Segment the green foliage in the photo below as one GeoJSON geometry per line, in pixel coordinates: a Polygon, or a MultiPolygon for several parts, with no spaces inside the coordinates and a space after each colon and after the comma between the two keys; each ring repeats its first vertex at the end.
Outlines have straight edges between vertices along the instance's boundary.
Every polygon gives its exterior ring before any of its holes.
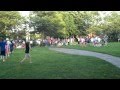
{"type": "MultiPolygon", "coordinates": [[[[28,21],[23,17],[21,17],[18,11],[0,11],[0,34],[6,35],[10,36],[11,34],[15,36],[14,32],[12,32],[12,29],[15,29],[22,24],[29,24],[30,27],[34,27],[34,31],[30,33],[33,33],[31,34],[40,33],[44,39],[46,36],[50,36],[64,38],[72,36],[81,35],[86,35],[90,33],[94,33],[98,35],[103,34],[107,34],[109,38],[109,41],[117,41],[118,38],[120,34],[120,14],[117,12],[112,12],[108,14],[104,13],[106,12],[96,11],[31,11],[29,17],[28,16],[28,21]],[[100,15],[103,14],[103,16],[100,15]]],[[[23,36],[21,35],[21,37],[25,37],[23,36]]],[[[24,29],[23,31],[20,32],[24,32],[24,29]]]]}
{"type": "Polygon", "coordinates": [[[106,21],[104,24],[104,26],[107,28],[103,31],[107,34],[108,34],[110,42],[111,41],[117,41],[118,37],[120,33],[120,17],[119,13],[115,12],[111,12],[111,14],[110,15],[105,17],[105,21],[106,21]]]}
{"type": "Polygon", "coordinates": [[[22,18],[19,12],[15,11],[0,11],[0,33],[4,36],[9,35],[11,30],[17,26],[17,25],[21,24],[21,20],[22,18]]]}
{"type": "Polygon", "coordinates": [[[14,11],[0,11],[0,18],[1,28],[4,29],[9,29],[9,28],[18,24],[19,24],[19,19],[20,21],[21,17],[19,13],[20,12],[14,11]]]}
{"type": "MultiPolygon", "coordinates": [[[[30,25],[31,26],[33,26],[35,30],[35,31],[33,32],[38,33],[36,32],[44,34],[44,36],[52,36],[57,37],[58,34],[62,32],[59,30],[62,30],[64,26],[64,23],[61,18],[62,18],[62,15],[60,13],[54,12],[50,13],[52,12],[37,12],[37,15],[33,16],[35,17],[30,17],[30,22],[31,20],[30,25]]],[[[36,12],[35,13],[36,15],[36,12]]]]}
{"type": "Polygon", "coordinates": [[[71,15],[71,12],[64,12],[63,15],[64,15],[63,19],[65,23],[65,28],[67,36],[67,37],[71,36],[76,35],[77,31],[77,26],[76,28],[75,21],[73,15],[71,15]]]}
{"type": "Polygon", "coordinates": [[[95,19],[96,16],[98,16],[98,12],[94,12],[93,14],[93,12],[79,11],[52,11],[53,12],[47,11],[36,11],[31,13],[31,17],[30,21],[31,21],[30,25],[34,27],[37,33],[38,32],[43,33],[43,31],[45,35],[62,37],[70,37],[72,35],[80,35],[84,34],[85,36],[87,33],[86,31],[95,21],[96,20],[100,19],[98,17],[95,19]]]}
{"type": "Polygon", "coordinates": [[[109,41],[117,41],[118,38],[120,33],[120,17],[119,13],[115,12],[111,12],[110,14],[105,14],[104,12],[98,11],[31,11],[29,19],[29,22],[25,21],[27,20],[25,19],[19,15],[19,13],[15,11],[1,11],[0,14],[0,28],[2,33],[8,34],[10,33],[5,31],[8,30],[15,28],[18,24],[27,23],[31,26],[29,27],[34,27],[35,30],[32,32],[30,32],[34,34],[37,33],[43,34],[42,35],[44,39],[46,36],[50,36],[64,38],[77,35],[86,35],[90,33],[94,33],[98,35],[103,34],[107,34],[109,37],[109,41]],[[100,13],[104,14],[105,15],[107,16],[101,17],[100,13]]]}

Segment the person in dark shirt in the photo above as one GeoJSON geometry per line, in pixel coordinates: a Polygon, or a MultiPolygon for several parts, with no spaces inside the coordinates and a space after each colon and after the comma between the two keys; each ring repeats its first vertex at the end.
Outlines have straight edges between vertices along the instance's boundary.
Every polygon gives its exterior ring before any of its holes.
{"type": "Polygon", "coordinates": [[[14,45],[13,41],[11,41],[10,45],[10,49],[11,55],[14,49],[14,45]]]}
{"type": "Polygon", "coordinates": [[[0,59],[2,59],[1,52],[1,43],[2,41],[0,37],[0,59]]]}
{"type": "Polygon", "coordinates": [[[5,51],[5,47],[6,43],[3,38],[0,42],[0,48],[1,54],[1,58],[3,61],[4,63],[5,61],[5,55],[6,57],[5,51]]]}
{"type": "Polygon", "coordinates": [[[20,62],[21,64],[24,60],[29,59],[30,61],[31,64],[32,62],[31,61],[31,57],[29,53],[29,52],[31,48],[30,44],[31,43],[27,42],[25,44],[25,55],[24,59],[20,62]]]}

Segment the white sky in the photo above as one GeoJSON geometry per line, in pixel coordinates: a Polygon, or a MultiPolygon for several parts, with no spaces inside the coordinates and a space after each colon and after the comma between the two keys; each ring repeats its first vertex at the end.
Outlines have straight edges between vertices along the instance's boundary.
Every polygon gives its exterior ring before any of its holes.
{"type": "Polygon", "coordinates": [[[30,11],[18,11],[20,12],[22,16],[27,16],[25,17],[29,16],[30,11]]]}
{"type": "MultiPolygon", "coordinates": [[[[18,11],[20,12],[22,16],[29,16],[30,11],[18,11]]],[[[108,14],[112,11],[104,11],[102,11],[107,13],[105,14],[108,14]]],[[[119,11],[119,13],[120,13],[120,12],[119,11]]],[[[104,14],[103,15],[104,17],[104,14]]]]}
{"type": "MultiPolygon", "coordinates": [[[[100,13],[101,17],[105,17],[107,15],[111,13],[111,11],[101,11],[100,13]]],[[[30,12],[31,11],[19,11],[22,16],[28,17],[30,12]]],[[[120,11],[116,11],[116,12],[120,14],[120,11]]]]}

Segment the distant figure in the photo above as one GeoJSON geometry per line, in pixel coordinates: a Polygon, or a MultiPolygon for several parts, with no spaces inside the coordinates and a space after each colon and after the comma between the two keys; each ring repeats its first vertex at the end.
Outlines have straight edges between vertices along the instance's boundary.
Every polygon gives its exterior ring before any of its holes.
{"type": "Polygon", "coordinates": [[[82,47],[85,46],[85,39],[86,38],[82,37],[80,39],[80,44],[82,47]]]}
{"type": "Polygon", "coordinates": [[[11,42],[7,41],[5,47],[6,59],[9,57],[10,53],[10,43],[11,42]]]}
{"type": "Polygon", "coordinates": [[[118,42],[120,42],[120,38],[119,37],[118,42]]]}
{"type": "Polygon", "coordinates": [[[29,59],[30,61],[31,64],[32,62],[31,61],[31,57],[29,53],[29,52],[31,48],[30,44],[31,43],[27,42],[25,44],[25,55],[24,59],[20,62],[21,64],[24,60],[29,59]]]}
{"type": "Polygon", "coordinates": [[[108,43],[108,36],[106,35],[104,35],[103,39],[106,46],[108,43]]]}
{"type": "Polygon", "coordinates": [[[4,63],[5,61],[5,55],[6,57],[5,52],[5,47],[6,43],[2,38],[2,41],[0,41],[1,55],[1,59],[3,60],[4,63]]]}
{"type": "Polygon", "coordinates": [[[101,45],[102,47],[101,43],[101,39],[98,35],[97,37],[96,35],[95,39],[94,43],[95,42],[94,46],[100,47],[101,45]]]}
{"type": "Polygon", "coordinates": [[[14,45],[13,41],[11,41],[10,46],[10,53],[12,54],[14,49],[14,45]]]}
{"type": "Polygon", "coordinates": [[[118,34],[118,42],[120,42],[120,34],[118,34]]]}

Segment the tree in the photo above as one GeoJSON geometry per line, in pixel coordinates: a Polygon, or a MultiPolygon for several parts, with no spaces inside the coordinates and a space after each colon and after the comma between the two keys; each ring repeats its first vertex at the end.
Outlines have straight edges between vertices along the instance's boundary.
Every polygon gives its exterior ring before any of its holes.
{"type": "Polygon", "coordinates": [[[52,36],[57,37],[61,34],[59,33],[63,33],[61,31],[64,27],[64,23],[62,19],[62,14],[61,14],[57,12],[48,12],[50,11],[47,12],[43,11],[45,12],[41,11],[43,12],[39,11],[36,11],[38,12],[33,12],[34,15],[32,16],[31,14],[30,21],[31,21],[30,24],[31,28],[33,26],[35,30],[34,33],[38,32],[44,34],[44,36],[52,36]]]}
{"type": "Polygon", "coordinates": [[[73,12],[65,12],[63,13],[64,17],[63,15],[63,19],[65,23],[66,37],[67,35],[67,37],[76,35],[78,31],[77,32],[77,27],[76,27],[74,18],[72,14],[71,13],[73,12]]]}
{"type": "Polygon", "coordinates": [[[18,25],[20,24],[21,16],[19,12],[15,11],[0,11],[0,26],[1,34],[4,36],[9,35],[10,31],[18,25]]]}
{"type": "Polygon", "coordinates": [[[46,37],[47,35],[51,36],[64,38],[69,37],[73,35],[86,35],[90,33],[93,33],[97,35],[106,34],[110,37],[108,38],[112,40],[117,40],[118,35],[120,34],[120,16],[119,14],[115,12],[111,12],[111,14],[104,14],[107,12],[93,11],[35,11],[31,13],[30,22],[31,20],[30,25],[34,27],[35,29],[34,33],[38,32],[45,35],[46,37]],[[101,14],[105,15],[103,18],[101,15],[101,14]]]}
{"type": "Polygon", "coordinates": [[[71,12],[74,18],[74,21],[78,31],[77,33],[80,35],[87,35],[88,34],[87,31],[90,27],[91,28],[92,25],[97,25],[100,20],[99,13],[96,11],[73,11],[75,12],[71,12]]]}
{"type": "Polygon", "coordinates": [[[120,22],[119,24],[120,20],[120,14],[116,12],[110,12],[112,13],[104,18],[105,19],[105,23],[104,24],[106,27],[107,28],[103,31],[109,36],[109,40],[112,41],[117,41],[118,37],[120,33],[120,22]]]}

